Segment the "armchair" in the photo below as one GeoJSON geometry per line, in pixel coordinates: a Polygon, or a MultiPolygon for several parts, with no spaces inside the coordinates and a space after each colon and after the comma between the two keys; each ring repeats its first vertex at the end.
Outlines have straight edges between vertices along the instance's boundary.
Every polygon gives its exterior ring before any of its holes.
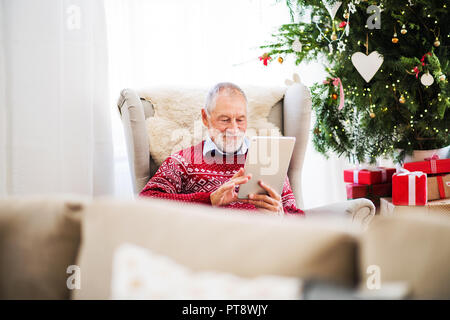
{"type": "MultiPolygon", "coordinates": [[[[312,209],[304,209],[302,191],[302,171],[307,143],[308,143],[311,119],[311,96],[309,88],[303,84],[296,82],[289,86],[286,90],[283,98],[272,106],[268,119],[280,129],[283,136],[296,136],[296,143],[288,172],[288,176],[298,207],[304,210],[307,218],[326,215],[337,216],[345,216],[363,223],[370,221],[375,212],[375,208],[372,202],[366,199],[351,200],[340,203],[312,209]]],[[[130,89],[123,89],[117,103],[122,120],[128,152],[130,169],[132,174],[134,193],[138,194],[158,168],[150,153],[149,140],[146,125],[146,119],[154,115],[154,109],[152,104],[138,94],[136,90],[130,89]]]]}

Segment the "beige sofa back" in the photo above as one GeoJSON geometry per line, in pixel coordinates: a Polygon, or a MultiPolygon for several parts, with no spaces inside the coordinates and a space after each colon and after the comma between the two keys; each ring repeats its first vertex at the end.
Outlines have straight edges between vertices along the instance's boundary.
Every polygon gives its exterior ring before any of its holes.
{"type": "Polygon", "coordinates": [[[74,291],[74,299],[106,299],[110,297],[110,283],[112,271],[112,261],[114,250],[121,244],[126,242],[145,247],[156,253],[167,256],[195,271],[204,270],[227,272],[246,277],[252,277],[260,275],[277,275],[304,278],[317,278],[343,284],[355,284],[356,241],[353,233],[342,228],[328,226],[322,221],[309,221],[299,217],[283,218],[279,217],[231,212],[204,206],[198,206],[152,199],[140,199],[135,203],[106,200],[98,200],[87,207],[83,219],[82,237],[83,241],[78,262],[81,268],[81,289],[74,291]]]}
{"type": "Polygon", "coordinates": [[[376,217],[367,231],[349,230],[343,219],[341,224],[328,220],[310,220],[297,217],[283,218],[232,212],[203,206],[197,206],[152,199],[142,199],[138,201],[120,201],[109,199],[86,200],[74,197],[44,197],[35,196],[0,199],[0,299],[109,299],[113,252],[123,242],[133,243],[167,256],[194,270],[213,270],[227,272],[246,277],[271,274],[299,277],[304,279],[313,278],[351,285],[358,283],[364,287],[369,275],[365,270],[373,264],[380,268],[381,285],[398,281],[409,283],[413,298],[450,298],[450,216],[411,214],[388,218],[376,217]],[[75,264],[81,267],[81,289],[72,291],[67,288],[67,267],[75,264]]]}
{"type": "Polygon", "coordinates": [[[450,299],[450,214],[438,214],[416,213],[412,213],[390,217],[382,217],[378,216],[372,221],[369,229],[360,239],[359,259],[361,284],[365,285],[372,273],[367,271],[370,266],[376,266],[380,272],[381,285],[391,282],[404,282],[409,285],[411,297],[419,299],[450,299]]]}
{"type": "Polygon", "coordinates": [[[81,205],[71,197],[37,197],[13,197],[5,199],[0,199],[0,299],[68,299],[71,293],[65,284],[69,275],[66,273],[68,266],[75,264],[80,242],[80,219],[81,205]]]}

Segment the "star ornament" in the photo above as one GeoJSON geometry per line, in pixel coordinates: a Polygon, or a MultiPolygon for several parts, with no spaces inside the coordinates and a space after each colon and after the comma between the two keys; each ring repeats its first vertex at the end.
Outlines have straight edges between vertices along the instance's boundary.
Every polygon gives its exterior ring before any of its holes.
{"type": "Polygon", "coordinates": [[[340,41],[337,46],[337,50],[342,53],[344,50],[345,52],[346,46],[346,44],[344,42],[340,41]]]}
{"type": "Polygon", "coordinates": [[[356,8],[354,3],[349,3],[348,6],[349,11],[353,14],[354,13],[356,12],[356,8]]]}

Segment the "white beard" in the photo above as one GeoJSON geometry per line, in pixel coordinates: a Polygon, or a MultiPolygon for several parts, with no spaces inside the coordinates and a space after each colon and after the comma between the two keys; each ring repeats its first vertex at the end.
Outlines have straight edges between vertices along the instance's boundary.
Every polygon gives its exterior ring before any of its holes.
{"type": "Polygon", "coordinates": [[[242,146],[244,141],[245,136],[245,132],[240,130],[236,133],[225,132],[221,132],[216,129],[209,129],[210,135],[217,147],[224,153],[234,153],[239,150],[242,146]],[[225,137],[227,138],[225,141],[225,137]]]}

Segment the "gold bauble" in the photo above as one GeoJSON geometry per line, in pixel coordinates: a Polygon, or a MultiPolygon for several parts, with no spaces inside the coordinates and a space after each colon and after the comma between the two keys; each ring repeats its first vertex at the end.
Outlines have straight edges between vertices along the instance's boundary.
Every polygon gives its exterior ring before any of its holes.
{"type": "Polygon", "coordinates": [[[346,20],[347,19],[349,18],[349,13],[347,12],[345,12],[343,16],[346,20]]]}
{"type": "Polygon", "coordinates": [[[403,104],[407,101],[406,100],[402,94],[400,98],[399,97],[399,101],[402,105],[403,104]]]}
{"type": "Polygon", "coordinates": [[[446,80],[446,76],[443,74],[442,73],[439,77],[440,82],[441,81],[445,81],[446,80]]]}
{"type": "Polygon", "coordinates": [[[332,99],[335,100],[337,100],[338,96],[336,93],[333,93],[332,95],[332,99]]]}
{"type": "Polygon", "coordinates": [[[407,29],[406,29],[405,25],[403,25],[401,30],[401,34],[403,34],[403,35],[407,33],[407,29]]]}
{"type": "Polygon", "coordinates": [[[335,32],[333,32],[331,36],[331,38],[333,41],[337,40],[338,37],[337,36],[335,32]]]}
{"type": "Polygon", "coordinates": [[[284,59],[282,57],[278,57],[278,61],[281,65],[283,63],[284,59]]]}
{"type": "Polygon", "coordinates": [[[392,40],[392,44],[393,42],[394,44],[398,43],[399,39],[397,37],[397,33],[394,33],[392,40]]]}
{"type": "Polygon", "coordinates": [[[437,37],[434,43],[434,46],[437,47],[441,46],[440,45],[440,42],[437,37]]]}
{"type": "Polygon", "coordinates": [[[375,116],[376,116],[374,112],[370,112],[370,118],[375,118],[375,116]]]}

